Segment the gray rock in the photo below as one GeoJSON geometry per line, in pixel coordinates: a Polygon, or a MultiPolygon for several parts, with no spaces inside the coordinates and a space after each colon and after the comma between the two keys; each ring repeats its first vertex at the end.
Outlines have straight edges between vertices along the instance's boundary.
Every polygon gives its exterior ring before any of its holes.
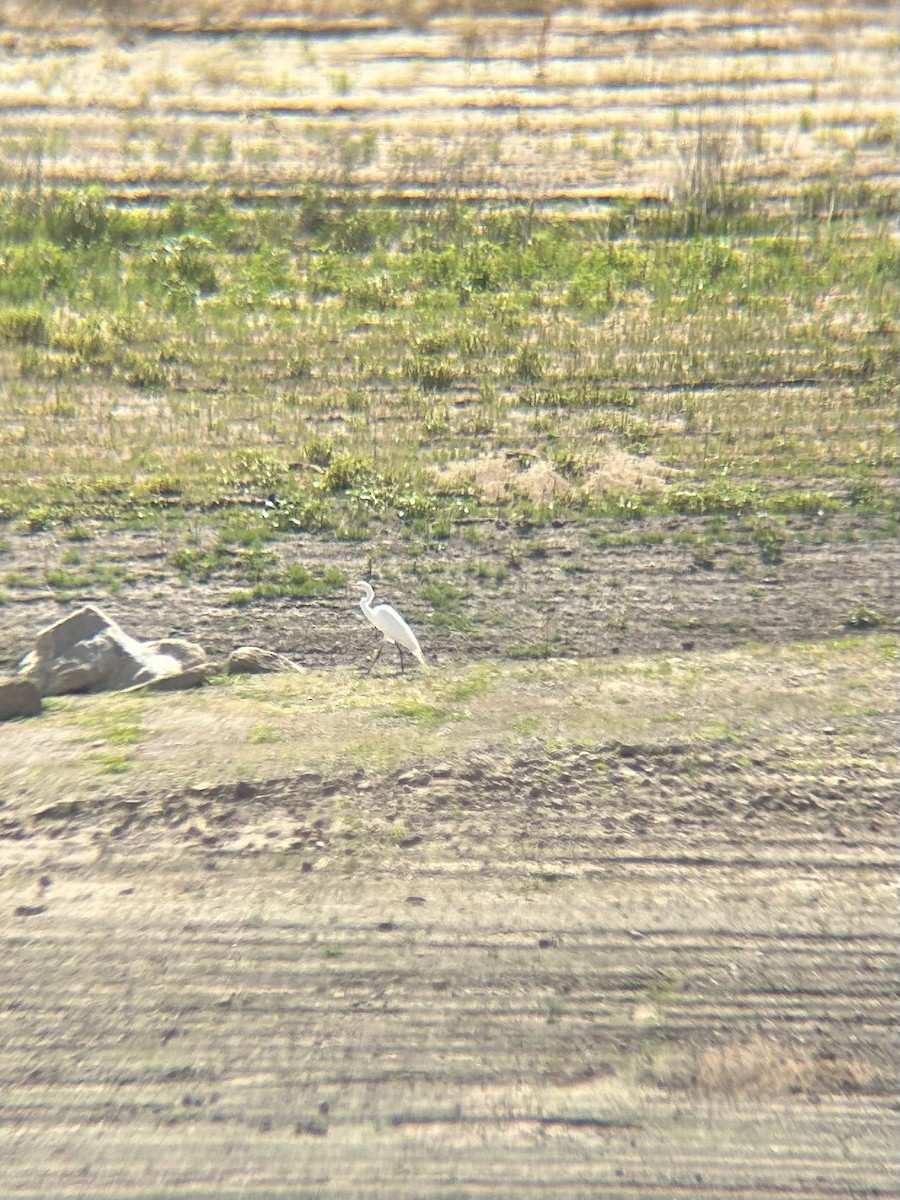
{"type": "Polygon", "coordinates": [[[143,643],[145,649],[151,652],[170,656],[178,661],[184,670],[195,667],[208,665],[207,655],[201,646],[185,639],[171,638],[152,642],[143,643]]]}
{"type": "Polygon", "coordinates": [[[224,667],[224,673],[227,675],[287,672],[303,673],[303,669],[286,657],[271,651],[251,646],[244,646],[236,649],[229,654],[224,667]]]}
{"type": "Polygon", "coordinates": [[[205,663],[192,667],[188,667],[173,674],[157,677],[135,685],[124,690],[131,692],[138,691],[167,692],[181,690],[203,685],[206,681],[209,669],[209,663],[205,663]]]}
{"type": "Polygon", "coordinates": [[[40,694],[34,683],[30,680],[10,677],[0,677],[0,720],[37,715],[43,710],[40,694]]]}
{"type": "Polygon", "coordinates": [[[201,670],[205,678],[206,655],[198,645],[177,639],[143,643],[125,633],[117,623],[93,606],[85,606],[38,633],[34,649],[18,664],[18,677],[31,681],[42,697],[74,692],[91,692],[125,689],[170,680],[169,686],[196,686],[201,670]],[[176,685],[174,677],[181,678],[176,685]]]}

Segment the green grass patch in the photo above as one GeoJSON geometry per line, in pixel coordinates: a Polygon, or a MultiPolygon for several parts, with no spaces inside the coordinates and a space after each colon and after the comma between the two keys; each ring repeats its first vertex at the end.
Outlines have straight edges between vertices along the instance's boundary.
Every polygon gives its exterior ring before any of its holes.
{"type": "MultiPolygon", "coordinates": [[[[699,197],[689,187],[666,209],[623,202],[595,223],[517,208],[394,209],[361,191],[352,196],[307,183],[285,204],[236,205],[224,190],[155,210],[119,207],[96,188],[0,193],[0,359],[8,384],[4,410],[16,436],[0,445],[0,518],[17,520],[28,532],[85,530],[89,521],[160,525],[177,505],[204,511],[222,538],[212,546],[184,544],[171,562],[188,579],[203,579],[225,567],[244,574],[251,599],[314,594],[317,583],[273,575],[264,547],[272,535],[306,530],[362,542],[386,522],[402,537],[439,539],[474,516],[500,516],[537,527],[600,515],[707,514],[773,520],[795,514],[897,514],[898,246],[876,191],[845,196],[852,219],[823,221],[815,195],[799,196],[790,220],[741,192],[699,197]],[[553,464],[570,486],[550,502],[443,481],[436,473],[449,462],[488,453],[553,464]],[[587,485],[613,452],[630,454],[667,487],[624,481],[599,492],[587,485]]],[[[760,535],[759,551],[777,558],[777,537],[760,535]]],[[[462,615],[445,601],[444,617],[462,615]]]]}

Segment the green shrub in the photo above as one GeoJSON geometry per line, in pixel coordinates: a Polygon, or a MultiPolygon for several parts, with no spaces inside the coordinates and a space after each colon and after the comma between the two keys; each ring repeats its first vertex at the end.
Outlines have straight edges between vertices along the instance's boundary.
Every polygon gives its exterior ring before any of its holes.
{"type": "Polygon", "coordinates": [[[6,297],[13,305],[26,307],[56,294],[66,295],[78,276],[73,256],[54,244],[43,240],[37,240],[23,246],[15,246],[0,254],[0,296],[6,297]]]}
{"type": "Polygon", "coordinates": [[[772,566],[782,562],[784,546],[788,538],[788,534],[784,526],[783,522],[765,514],[760,514],[751,521],[749,526],[752,540],[756,543],[763,562],[772,566]]]}
{"type": "Polygon", "coordinates": [[[322,489],[328,492],[344,492],[360,482],[369,480],[372,474],[372,464],[370,460],[349,452],[340,452],[332,457],[322,475],[322,489]]]}
{"type": "Polygon", "coordinates": [[[33,308],[7,308],[0,311],[0,342],[36,345],[47,345],[47,323],[44,314],[33,308]]]}
{"type": "Polygon", "coordinates": [[[173,307],[193,303],[201,296],[215,294],[219,288],[215,260],[215,247],[208,237],[191,233],[185,233],[167,240],[147,252],[144,259],[144,266],[151,283],[161,288],[173,307]]]}
{"type": "Polygon", "coordinates": [[[45,201],[43,207],[43,221],[48,238],[57,245],[68,247],[75,245],[91,245],[104,241],[109,233],[111,222],[111,209],[102,188],[95,187],[52,193],[45,201]]]}
{"type": "Polygon", "coordinates": [[[546,372],[546,363],[543,355],[536,344],[529,341],[520,346],[516,352],[513,363],[513,373],[516,379],[526,382],[534,382],[540,380],[546,372]]]}

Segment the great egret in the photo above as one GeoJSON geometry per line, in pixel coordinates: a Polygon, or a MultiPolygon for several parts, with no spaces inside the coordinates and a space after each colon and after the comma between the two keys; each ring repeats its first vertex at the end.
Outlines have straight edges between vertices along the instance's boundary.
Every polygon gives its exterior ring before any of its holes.
{"type": "Polygon", "coordinates": [[[382,603],[373,607],[374,591],[367,581],[358,581],[355,586],[364,593],[360,600],[360,606],[365,616],[383,635],[383,641],[379,644],[377,652],[369,665],[367,673],[371,671],[381,655],[385,643],[392,643],[397,646],[400,657],[401,674],[404,670],[403,647],[410,651],[423,667],[427,665],[416,636],[402,616],[391,606],[382,603]]]}

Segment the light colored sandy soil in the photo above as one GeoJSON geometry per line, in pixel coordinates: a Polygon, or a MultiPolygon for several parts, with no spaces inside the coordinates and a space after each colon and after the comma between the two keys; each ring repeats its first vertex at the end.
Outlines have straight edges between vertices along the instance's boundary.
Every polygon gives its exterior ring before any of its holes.
{"type": "Polygon", "coordinates": [[[588,4],[577,12],[561,10],[548,25],[541,16],[436,17],[418,30],[390,18],[328,28],[299,14],[245,12],[229,22],[221,5],[204,5],[206,21],[152,19],[128,6],[109,5],[114,19],[63,18],[61,5],[11,6],[0,77],[6,172],[53,181],[90,179],[148,195],[217,180],[258,191],[312,178],[370,186],[394,194],[580,200],[621,195],[664,196],[685,181],[699,129],[721,143],[730,172],[773,197],[787,198],[798,186],[830,177],[890,183],[896,174],[896,8],[858,3],[835,9],[828,5],[668,8],[632,11],[588,4]]]}
{"type": "MultiPolygon", "coordinates": [[[[6,1131],[0,1177],[4,1196],[234,1196],[405,1197],[659,1195],[895,1196],[897,938],[894,786],[861,754],[852,776],[798,788],[759,742],[699,749],[633,747],[599,774],[597,750],[476,753],[385,776],[355,772],[141,797],[133,788],[112,804],[42,817],[2,849],[3,975],[0,985],[0,1118],[6,1131]]],[[[829,758],[829,736],[806,731],[806,751],[829,758]]]]}

